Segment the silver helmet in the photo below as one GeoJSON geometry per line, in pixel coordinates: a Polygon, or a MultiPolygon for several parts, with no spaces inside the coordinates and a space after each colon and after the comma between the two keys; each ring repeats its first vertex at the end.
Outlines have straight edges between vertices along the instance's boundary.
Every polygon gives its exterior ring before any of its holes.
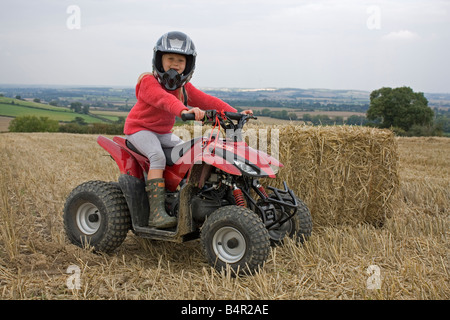
{"type": "Polygon", "coordinates": [[[160,83],[168,90],[175,90],[189,82],[195,69],[195,61],[197,53],[195,49],[195,46],[190,37],[183,33],[178,31],[172,31],[165,34],[159,38],[154,48],[152,64],[153,68],[153,73],[160,83]],[[174,53],[184,55],[186,58],[186,66],[184,72],[180,74],[174,70],[164,71],[162,64],[162,55],[165,53],[174,53]]]}

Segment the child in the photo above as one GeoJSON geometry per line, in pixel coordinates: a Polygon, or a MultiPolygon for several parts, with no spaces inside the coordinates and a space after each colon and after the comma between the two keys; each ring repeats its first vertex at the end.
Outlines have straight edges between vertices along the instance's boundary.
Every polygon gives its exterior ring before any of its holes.
{"type": "MultiPolygon", "coordinates": [[[[137,102],[130,111],[125,122],[124,132],[127,138],[140,152],[148,157],[150,165],[146,183],[150,206],[149,226],[161,229],[170,228],[176,226],[176,218],[168,215],[165,210],[165,183],[163,177],[166,161],[162,148],[173,147],[184,142],[171,132],[176,116],[180,117],[184,113],[194,113],[196,121],[201,121],[204,117],[204,109],[215,109],[221,111],[237,112],[234,108],[223,101],[200,91],[189,82],[195,69],[196,53],[195,47],[191,39],[185,33],[174,31],[165,34],[159,38],[154,48],[152,64],[153,68],[153,74],[145,73],[140,76],[136,88],[137,102]],[[187,108],[188,104],[194,108],[187,108]]],[[[252,113],[251,109],[242,112],[246,114],[252,113]]]]}

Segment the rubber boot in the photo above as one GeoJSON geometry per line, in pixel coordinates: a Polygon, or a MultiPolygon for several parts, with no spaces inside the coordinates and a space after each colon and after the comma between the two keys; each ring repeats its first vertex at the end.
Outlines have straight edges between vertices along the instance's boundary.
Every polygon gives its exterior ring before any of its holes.
{"type": "Polygon", "coordinates": [[[148,193],[150,209],[149,220],[149,227],[154,227],[158,229],[162,229],[169,228],[176,226],[177,222],[177,218],[168,215],[165,209],[165,184],[164,179],[160,178],[155,179],[147,180],[146,192],[148,193]]]}

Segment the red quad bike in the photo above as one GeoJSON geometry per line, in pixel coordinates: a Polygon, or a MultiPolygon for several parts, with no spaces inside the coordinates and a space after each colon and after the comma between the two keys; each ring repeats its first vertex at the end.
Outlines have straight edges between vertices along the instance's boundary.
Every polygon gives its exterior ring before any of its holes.
{"type": "MultiPolygon", "coordinates": [[[[145,187],[146,177],[149,167],[149,160],[137,151],[135,147],[123,137],[116,136],[111,140],[100,135],[96,141],[115,159],[121,173],[118,182],[88,181],[76,187],[67,198],[64,209],[64,225],[69,240],[80,247],[91,246],[97,251],[110,253],[122,244],[130,228],[138,237],[176,242],[183,242],[200,238],[207,261],[219,271],[229,265],[233,274],[251,274],[263,265],[269,254],[271,245],[281,244],[284,237],[290,237],[301,243],[311,235],[312,221],[310,212],[306,205],[293,194],[284,181],[284,190],[268,186],[268,191],[260,184],[259,179],[265,177],[276,178],[272,167],[283,167],[281,163],[267,154],[249,147],[242,137],[242,126],[254,116],[210,110],[206,113],[203,123],[214,124],[214,128],[225,129],[227,139],[222,139],[212,132],[209,137],[198,137],[166,151],[167,164],[164,174],[166,189],[166,209],[168,214],[177,217],[177,227],[170,229],[157,229],[148,227],[149,203],[145,187]]],[[[184,114],[182,120],[193,120],[194,114],[184,114]]]]}

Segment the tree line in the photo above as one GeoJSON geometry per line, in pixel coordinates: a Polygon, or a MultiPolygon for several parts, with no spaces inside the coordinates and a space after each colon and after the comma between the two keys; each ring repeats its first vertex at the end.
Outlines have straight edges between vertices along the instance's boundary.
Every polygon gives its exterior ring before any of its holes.
{"type": "Polygon", "coordinates": [[[233,106],[245,106],[246,109],[248,106],[255,107],[280,108],[296,109],[298,111],[312,111],[316,110],[331,111],[343,111],[362,112],[366,112],[369,106],[368,104],[364,104],[328,103],[325,104],[314,101],[308,101],[302,100],[298,101],[280,100],[275,100],[263,98],[265,99],[225,99],[223,100],[233,106]]]}
{"type": "MultiPolygon", "coordinates": [[[[326,115],[318,115],[304,114],[300,119],[295,113],[284,110],[276,111],[266,108],[254,112],[256,116],[265,116],[289,120],[302,120],[308,124],[319,125],[361,125],[382,128],[387,128],[393,130],[398,136],[450,136],[450,110],[440,109],[436,108],[432,109],[428,106],[428,101],[422,92],[415,92],[408,86],[396,88],[385,87],[372,91],[370,95],[370,103],[366,110],[366,116],[361,116],[353,115],[344,120],[344,118],[339,116],[335,117],[330,117],[326,115]]],[[[339,107],[328,105],[328,108],[323,106],[316,109],[329,110],[339,110],[339,107]]]]}
{"type": "MultiPolygon", "coordinates": [[[[297,120],[301,120],[308,124],[319,125],[364,125],[368,122],[365,116],[352,115],[345,119],[341,116],[330,117],[330,116],[322,114],[316,115],[312,115],[308,113],[304,114],[300,117],[295,113],[284,110],[272,110],[265,108],[261,110],[255,110],[254,113],[255,116],[262,116],[280,119],[293,121],[297,120]]],[[[240,111],[243,108],[236,108],[240,111]]]]}
{"type": "MultiPolygon", "coordinates": [[[[301,120],[314,125],[363,125],[381,128],[387,128],[392,130],[399,136],[440,136],[445,135],[450,136],[450,112],[437,109],[433,110],[428,105],[428,101],[422,92],[415,92],[409,87],[392,88],[384,87],[373,91],[370,95],[370,104],[367,110],[366,117],[354,115],[349,117],[345,120],[341,117],[330,117],[326,115],[316,115],[304,114],[301,120]]],[[[59,132],[105,134],[123,134],[123,126],[125,121],[123,117],[114,123],[95,123],[88,125],[80,116],[70,123],[60,124],[56,120],[52,120],[47,117],[23,116],[16,118],[10,122],[9,131],[14,132],[59,132]]],[[[288,120],[300,120],[295,113],[284,110],[273,111],[268,108],[254,111],[256,116],[268,116],[288,120]]],[[[71,103],[72,112],[89,113],[89,109],[79,103],[71,103]]]]}
{"type": "Polygon", "coordinates": [[[76,117],[72,122],[60,124],[57,120],[48,119],[48,117],[26,116],[20,116],[11,121],[8,128],[10,132],[58,132],[69,133],[92,134],[101,134],[118,135],[123,134],[124,120],[123,116],[118,121],[111,123],[97,123],[87,124],[82,117],[76,117]]]}

